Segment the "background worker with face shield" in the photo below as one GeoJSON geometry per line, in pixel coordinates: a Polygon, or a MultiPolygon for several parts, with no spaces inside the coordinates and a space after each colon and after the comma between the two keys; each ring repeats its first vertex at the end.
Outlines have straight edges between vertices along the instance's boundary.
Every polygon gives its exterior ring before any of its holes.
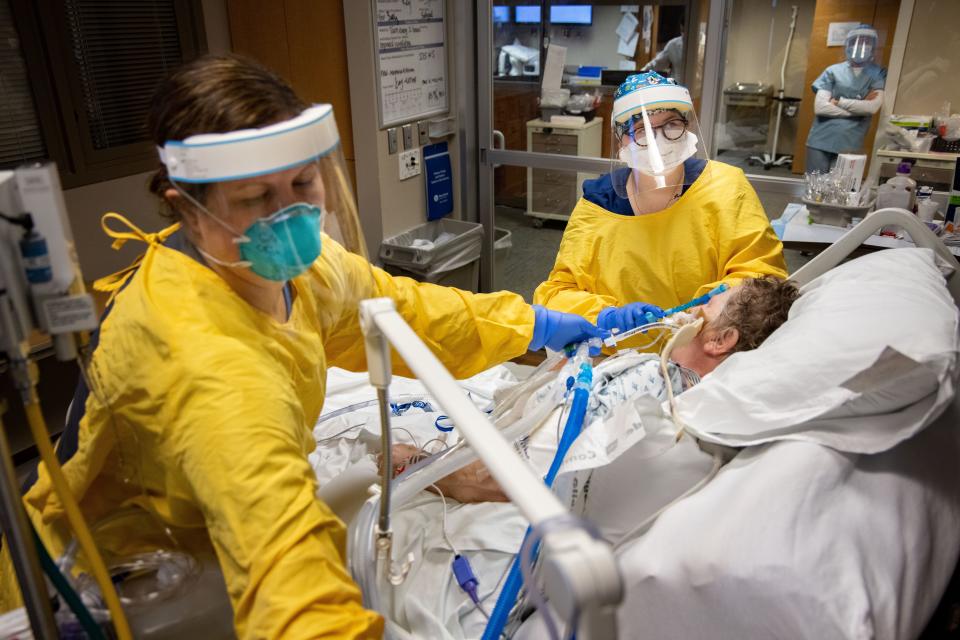
{"type": "Polygon", "coordinates": [[[886,74],[886,70],[873,62],[878,46],[878,34],[871,26],[863,24],[847,33],[844,47],[845,61],[827,67],[811,86],[816,96],[814,107],[815,117],[806,142],[806,171],[828,172],[840,153],[859,153],[863,151],[864,139],[873,115],[877,113],[882,105],[886,74]]]}
{"type": "MultiPolygon", "coordinates": [[[[147,244],[145,254],[126,270],[96,284],[112,293],[58,448],[63,470],[87,520],[95,525],[131,507],[148,516],[116,525],[111,539],[123,546],[107,556],[149,549],[150,527],[181,539],[198,537],[214,550],[225,578],[239,637],[381,637],[381,617],[362,608],[360,593],[344,566],[345,531],[342,522],[316,497],[317,482],[306,456],[315,448],[312,431],[323,404],[327,366],[365,369],[364,343],[358,320],[359,300],[389,296],[405,319],[456,376],[466,376],[545,344],[555,348],[599,334],[597,328],[581,318],[531,307],[513,293],[479,295],[390,276],[368,263],[330,105],[306,106],[282,79],[256,64],[234,56],[210,57],[184,65],[158,87],[148,125],[163,163],[150,186],[178,222],[157,233],[144,233],[116,214],[105,215],[103,225],[118,245],[133,239],[147,244]]],[[[44,468],[30,481],[24,499],[29,516],[52,555],[60,556],[71,540],[44,468]]],[[[13,587],[5,584],[4,600],[13,601],[13,587]]],[[[409,371],[397,357],[392,366],[399,372],[409,371]]]]}
{"type": "Polygon", "coordinates": [[[578,201],[565,231],[556,261],[548,279],[537,288],[533,302],[596,320],[600,328],[627,330],[646,323],[646,313],[661,314],[660,308],[674,307],[725,283],[732,286],[744,278],[768,275],[787,277],[782,250],[757,197],[741,169],[708,159],[688,89],[653,72],[631,75],[615,92],[611,148],[615,154],[609,174],[583,183],[583,197],[578,201]]]}

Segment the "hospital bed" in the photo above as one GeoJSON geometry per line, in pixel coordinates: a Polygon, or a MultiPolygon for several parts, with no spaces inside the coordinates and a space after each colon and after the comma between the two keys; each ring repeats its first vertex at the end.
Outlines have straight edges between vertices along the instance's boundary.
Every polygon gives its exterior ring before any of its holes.
{"type": "MultiPolygon", "coordinates": [[[[618,614],[621,637],[668,638],[833,638],[912,638],[920,633],[941,596],[957,562],[960,531],[960,399],[955,397],[945,412],[916,437],[876,455],[845,454],[808,442],[777,442],[740,451],[705,488],[669,507],[645,534],[616,550],[626,593],[618,614]]],[[[960,266],[946,248],[913,216],[883,210],[872,215],[792,277],[803,285],[840,264],[850,253],[881,226],[900,225],[919,247],[930,248],[955,270],[960,266]]],[[[369,607],[385,610],[383,588],[368,574],[375,551],[371,534],[378,500],[373,496],[350,524],[349,562],[369,607]]],[[[545,637],[537,614],[521,625],[516,638],[545,637]]],[[[395,483],[395,507],[414,500],[419,491],[404,491],[404,480],[395,483]]],[[[955,304],[960,307],[960,276],[955,271],[946,280],[955,304]]],[[[460,463],[472,460],[466,453],[460,463]]]]}

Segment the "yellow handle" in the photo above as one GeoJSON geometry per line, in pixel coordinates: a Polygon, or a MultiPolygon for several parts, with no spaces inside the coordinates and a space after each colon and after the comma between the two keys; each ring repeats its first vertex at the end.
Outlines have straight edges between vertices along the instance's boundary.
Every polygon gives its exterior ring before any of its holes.
{"type": "Polygon", "coordinates": [[[110,613],[119,640],[132,640],[132,635],[117,593],[76,501],[70,490],[52,446],[43,416],[34,392],[31,392],[32,398],[24,405],[30,428],[41,457],[57,493],[64,506],[68,521],[90,565],[94,578],[99,586],[110,613]]]}

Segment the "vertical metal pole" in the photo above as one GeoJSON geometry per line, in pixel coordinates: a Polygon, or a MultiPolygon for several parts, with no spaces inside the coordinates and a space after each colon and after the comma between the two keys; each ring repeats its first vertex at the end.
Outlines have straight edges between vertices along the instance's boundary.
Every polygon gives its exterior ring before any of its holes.
{"type": "Polygon", "coordinates": [[[385,541],[384,547],[389,554],[391,486],[393,472],[391,450],[392,444],[390,424],[389,387],[392,378],[391,351],[390,345],[375,321],[375,316],[379,313],[396,310],[393,301],[387,298],[363,300],[360,304],[360,322],[363,333],[367,368],[371,384],[376,390],[380,413],[382,459],[379,528],[378,536],[385,541]]]}
{"type": "Polygon", "coordinates": [[[390,421],[390,408],[388,388],[377,387],[376,392],[379,405],[381,433],[381,462],[383,470],[381,474],[381,491],[379,525],[380,531],[385,533],[390,531],[391,487],[393,473],[392,452],[392,443],[390,421]]]}
{"type": "Polygon", "coordinates": [[[23,507],[14,472],[11,453],[5,431],[0,420],[0,526],[14,566],[24,603],[35,638],[58,638],[45,579],[41,571],[30,527],[23,507]]]}
{"type": "MultiPolygon", "coordinates": [[[[6,435],[2,418],[7,406],[0,400],[0,525],[3,535],[3,541],[11,558],[31,625],[35,637],[44,639],[57,637],[45,579],[41,571],[35,545],[16,481],[12,455],[6,435]]],[[[18,315],[12,294],[5,283],[17,280],[17,276],[9,277],[0,262],[0,353],[6,355],[10,362],[10,367],[17,390],[22,394],[32,391],[32,382],[26,358],[25,329],[18,315]]]]}
{"type": "Polygon", "coordinates": [[[479,153],[477,141],[477,95],[476,74],[477,70],[476,51],[476,30],[475,25],[476,13],[473,2],[464,2],[460,0],[450,0],[449,4],[452,8],[454,35],[454,46],[449,47],[453,61],[451,66],[456,70],[456,104],[458,121],[459,163],[459,177],[461,212],[464,220],[477,222],[477,175],[479,160],[479,153]]]}
{"type": "MultiPolygon", "coordinates": [[[[723,72],[723,62],[725,47],[727,12],[728,3],[724,0],[710,0],[704,57],[703,80],[699,113],[705,148],[712,159],[716,153],[714,130],[716,124],[723,72]]],[[[698,24],[701,17],[697,16],[698,24]]]]}
{"type": "Polygon", "coordinates": [[[480,157],[478,169],[478,220],[483,226],[484,234],[481,264],[481,291],[491,291],[494,285],[494,239],[495,235],[494,172],[493,165],[486,159],[486,153],[493,145],[493,123],[492,114],[493,96],[492,63],[493,59],[491,18],[492,0],[477,0],[476,7],[477,128],[478,132],[477,144],[480,157]]]}

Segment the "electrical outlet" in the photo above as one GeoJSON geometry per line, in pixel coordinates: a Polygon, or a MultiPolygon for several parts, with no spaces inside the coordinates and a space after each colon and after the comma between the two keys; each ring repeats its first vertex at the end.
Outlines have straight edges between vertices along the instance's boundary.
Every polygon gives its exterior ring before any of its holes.
{"type": "Polygon", "coordinates": [[[404,180],[421,174],[422,170],[422,161],[421,150],[419,147],[399,153],[399,179],[404,180]]]}
{"type": "Polygon", "coordinates": [[[413,124],[408,124],[401,127],[404,149],[409,150],[413,149],[416,145],[414,144],[413,129],[413,124]]]}
{"type": "Polygon", "coordinates": [[[398,152],[398,137],[397,130],[395,127],[387,129],[388,150],[388,154],[392,155],[398,152]]]}

